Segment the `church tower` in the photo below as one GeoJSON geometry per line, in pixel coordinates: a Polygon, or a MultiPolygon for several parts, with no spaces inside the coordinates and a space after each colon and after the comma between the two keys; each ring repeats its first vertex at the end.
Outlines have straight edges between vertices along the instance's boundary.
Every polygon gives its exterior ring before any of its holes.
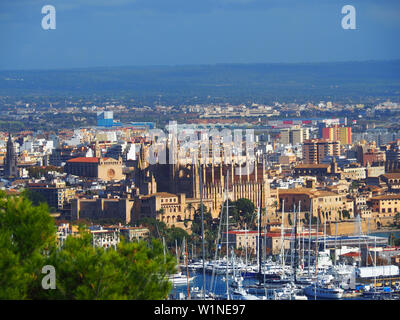
{"type": "Polygon", "coordinates": [[[12,141],[12,137],[10,132],[9,134],[9,138],[7,142],[7,150],[5,164],[5,177],[17,177],[17,157],[15,153],[14,145],[12,141]]]}
{"type": "Polygon", "coordinates": [[[95,142],[95,151],[94,149],[95,153],[95,157],[100,158],[101,158],[101,152],[98,141],[97,139],[95,142]]]}

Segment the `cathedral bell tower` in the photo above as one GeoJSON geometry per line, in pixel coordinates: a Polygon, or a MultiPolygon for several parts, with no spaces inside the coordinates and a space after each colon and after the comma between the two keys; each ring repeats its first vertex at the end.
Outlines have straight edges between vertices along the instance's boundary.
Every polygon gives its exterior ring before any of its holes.
{"type": "Polygon", "coordinates": [[[7,142],[7,150],[4,171],[5,169],[5,177],[17,177],[18,172],[17,167],[17,157],[15,153],[14,145],[12,141],[12,137],[10,132],[9,134],[9,138],[7,142]]]}

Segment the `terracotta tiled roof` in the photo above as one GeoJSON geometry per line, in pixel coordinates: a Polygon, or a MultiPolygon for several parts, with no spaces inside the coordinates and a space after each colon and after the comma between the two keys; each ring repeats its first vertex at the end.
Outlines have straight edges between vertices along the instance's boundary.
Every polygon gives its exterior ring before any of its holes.
{"type": "Polygon", "coordinates": [[[384,195],[372,197],[371,200],[400,200],[400,194],[396,195],[384,195]]]}
{"type": "Polygon", "coordinates": [[[98,163],[99,159],[100,158],[94,157],[77,157],[79,158],[74,158],[66,161],[69,163],[98,163]]]}
{"type": "Polygon", "coordinates": [[[328,164],[299,164],[294,168],[299,169],[305,169],[303,168],[307,169],[320,168],[327,168],[331,166],[328,164]]]}
{"type": "Polygon", "coordinates": [[[400,179],[400,173],[386,173],[388,174],[384,174],[383,176],[389,179],[400,179]]]}

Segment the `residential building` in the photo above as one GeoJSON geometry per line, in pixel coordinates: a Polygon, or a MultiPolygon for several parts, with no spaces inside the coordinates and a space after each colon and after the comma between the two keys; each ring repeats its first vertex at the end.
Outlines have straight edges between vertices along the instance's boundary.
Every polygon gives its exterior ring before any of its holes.
{"type": "Polygon", "coordinates": [[[302,148],[303,156],[303,163],[306,164],[316,163],[317,164],[321,163],[323,159],[327,156],[340,156],[340,141],[332,141],[320,139],[312,139],[304,141],[302,148]]]}

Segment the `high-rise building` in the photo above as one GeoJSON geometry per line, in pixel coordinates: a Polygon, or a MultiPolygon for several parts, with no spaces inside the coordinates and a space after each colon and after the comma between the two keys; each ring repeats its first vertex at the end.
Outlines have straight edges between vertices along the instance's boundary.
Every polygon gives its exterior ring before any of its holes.
{"type": "Polygon", "coordinates": [[[113,111],[100,111],[98,112],[97,113],[97,125],[99,126],[108,127],[112,127],[114,124],[113,115],[113,111]]]}
{"type": "Polygon", "coordinates": [[[310,139],[309,138],[309,129],[307,128],[293,127],[295,128],[289,128],[281,130],[280,143],[286,145],[290,144],[293,145],[298,144],[302,144],[304,140],[310,139]]]}
{"type": "Polygon", "coordinates": [[[321,138],[328,140],[334,141],[337,140],[343,145],[352,144],[352,132],[351,127],[344,127],[334,126],[332,127],[322,128],[322,134],[321,138]]]}
{"type": "Polygon", "coordinates": [[[309,164],[314,163],[318,164],[322,162],[323,159],[327,156],[340,156],[340,141],[332,141],[321,139],[310,139],[312,140],[307,140],[303,142],[302,150],[303,156],[303,163],[309,164]]]}

